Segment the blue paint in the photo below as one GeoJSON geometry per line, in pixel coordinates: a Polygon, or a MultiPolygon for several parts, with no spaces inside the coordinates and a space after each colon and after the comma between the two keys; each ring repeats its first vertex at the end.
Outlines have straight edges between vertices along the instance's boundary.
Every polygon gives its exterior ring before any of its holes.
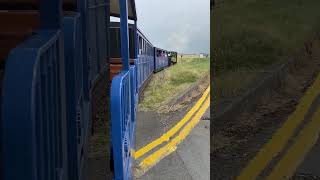
{"type": "Polygon", "coordinates": [[[64,62],[62,46],[62,33],[58,30],[50,30],[46,31],[40,31],[16,48],[12,50],[6,62],[6,67],[5,76],[3,84],[2,127],[3,152],[4,161],[3,180],[16,180],[20,179],[29,180],[56,179],[67,180],[67,173],[66,148],[66,115],[64,109],[65,101],[64,103],[65,96],[63,75],[64,69],[64,62]]]}
{"type": "Polygon", "coordinates": [[[123,68],[124,71],[128,71],[129,69],[129,43],[128,24],[128,5],[127,0],[119,0],[120,4],[120,25],[121,43],[121,53],[123,68]]]}
{"type": "Polygon", "coordinates": [[[160,71],[169,66],[169,59],[167,55],[167,51],[156,47],[154,47],[154,72],[156,72],[160,71]],[[158,52],[159,51],[162,53],[158,54],[158,52]]]}
{"type": "MultiPolygon", "coordinates": [[[[1,167],[0,178],[6,180],[41,180],[45,179],[52,180],[84,180],[85,162],[92,121],[92,102],[93,90],[101,78],[107,76],[108,65],[106,61],[108,57],[107,34],[109,11],[109,0],[77,0],[76,8],[71,12],[63,14],[61,0],[44,1],[40,0],[40,30],[30,37],[16,48],[12,50],[6,62],[3,92],[1,121],[1,167]]],[[[114,179],[119,180],[132,179],[132,158],[131,151],[134,147],[136,116],[138,104],[138,95],[141,87],[156,69],[166,67],[165,59],[154,58],[154,50],[152,45],[137,28],[137,23],[134,9],[134,65],[129,65],[128,0],[119,0],[120,6],[121,54],[123,65],[123,71],[113,79],[111,87],[111,131],[114,171],[114,179]],[[139,36],[146,41],[143,51],[139,54],[139,36]]],[[[134,1],[130,0],[134,7],[134,1]]]]}
{"type": "Polygon", "coordinates": [[[57,179],[62,180],[80,180],[84,178],[85,154],[87,150],[91,126],[91,94],[97,80],[108,73],[105,62],[107,58],[106,29],[105,25],[108,7],[108,3],[102,3],[95,0],[78,0],[76,9],[63,17],[62,10],[62,0],[40,1],[40,24],[41,29],[16,48],[12,50],[6,62],[5,75],[3,87],[1,134],[1,163],[3,169],[0,173],[1,179],[8,180],[22,179],[29,180],[57,179]]]}
{"type": "MultiPolygon", "coordinates": [[[[114,180],[128,180],[132,179],[132,164],[133,158],[130,150],[134,148],[134,138],[136,115],[137,99],[138,96],[136,84],[137,84],[136,72],[137,70],[135,65],[130,66],[129,61],[129,45],[128,22],[128,17],[127,0],[119,0],[120,4],[120,13],[121,55],[122,59],[123,69],[120,74],[119,74],[113,78],[111,88],[111,130],[112,146],[114,169],[114,180]]],[[[135,48],[135,57],[137,51],[135,48]]],[[[135,31],[135,37],[136,35],[136,29],[135,31]]]]}
{"type": "Polygon", "coordinates": [[[68,145],[68,159],[69,179],[79,179],[81,170],[79,167],[80,162],[84,159],[80,152],[83,147],[84,143],[83,139],[85,139],[83,131],[83,127],[88,124],[89,113],[84,113],[83,104],[85,102],[83,99],[83,77],[83,62],[82,58],[83,58],[81,49],[82,45],[81,32],[80,15],[79,13],[72,13],[65,17],[64,18],[63,30],[65,37],[64,51],[65,53],[65,64],[66,70],[65,74],[66,82],[65,86],[66,88],[66,105],[68,137],[67,139],[68,145]]]}
{"type": "Polygon", "coordinates": [[[131,141],[131,135],[130,130],[132,127],[131,98],[130,75],[130,71],[122,71],[121,73],[113,78],[111,89],[111,123],[112,125],[111,130],[112,146],[113,150],[114,168],[114,180],[126,180],[131,178],[131,170],[132,158],[130,153],[131,141]]]}

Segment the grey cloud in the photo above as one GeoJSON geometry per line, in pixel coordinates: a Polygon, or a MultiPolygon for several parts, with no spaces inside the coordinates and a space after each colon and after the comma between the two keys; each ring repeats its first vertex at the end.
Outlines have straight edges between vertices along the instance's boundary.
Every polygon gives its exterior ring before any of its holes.
{"type": "Polygon", "coordinates": [[[136,0],[137,11],[138,15],[138,26],[154,45],[166,49],[180,51],[178,52],[190,53],[209,52],[210,40],[210,4],[209,0],[136,0]]]}

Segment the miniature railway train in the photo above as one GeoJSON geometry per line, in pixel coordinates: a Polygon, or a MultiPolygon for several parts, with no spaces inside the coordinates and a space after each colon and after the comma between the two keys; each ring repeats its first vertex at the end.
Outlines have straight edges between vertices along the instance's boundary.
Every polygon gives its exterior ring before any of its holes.
{"type": "MultiPolygon", "coordinates": [[[[139,92],[143,90],[143,88],[150,78],[152,74],[158,72],[171,65],[176,63],[177,57],[177,52],[170,52],[153,46],[152,44],[139,29],[137,29],[138,41],[138,58],[136,59],[134,58],[135,50],[135,43],[134,36],[135,38],[134,28],[134,24],[129,24],[129,54],[130,64],[137,66],[137,87],[139,90],[139,92]]],[[[110,80],[121,71],[122,67],[121,57],[120,24],[119,22],[111,22],[110,27],[110,80]]]]}
{"type": "Polygon", "coordinates": [[[110,146],[112,154],[111,162],[113,179],[131,179],[131,151],[134,147],[134,139],[136,111],[139,95],[152,75],[157,72],[177,62],[177,53],[164,50],[153,46],[137,27],[137,20],[134,0],[0,0],[0,55],[1,65],[0,73],[1,103],[0,136],[0,179],[5,180],[80,180],[91,179],[86,172],[90,138],[94,130],[95,118],[97,114],[102,114],[102,122],[111,124],[110,137],[110,146]],[[110,22],[110,16],[118,17],[120,22],[110,22]],[[111,119],[108,114],[108,105],[110,107],[111,119]],[[127,20],[132,20],[135,24],[129,24],[127,20]]]}

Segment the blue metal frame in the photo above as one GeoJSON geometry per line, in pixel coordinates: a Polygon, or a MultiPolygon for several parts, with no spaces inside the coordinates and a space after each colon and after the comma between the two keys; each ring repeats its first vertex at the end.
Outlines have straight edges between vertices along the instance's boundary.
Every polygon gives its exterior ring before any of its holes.
{"type": "MultiPolygon", "coordinates": [[[[128,180],[132,179],[132,155],[131,153],[134,146],[134,137],[136,116],[137,94],[137,87],[135,86],[137,82],[136,73],[137,70],[135,65],[130,67],[129,62],[129,45],[128,22],[128,17],[127,0],[119,0],[120,8],[120,21],[121,43],[121,50],[123,69],[120,74],[119,74],[113,78],[111,88],[111,128],[112,148],[114,164],[114,180],[128,180]]],[[[137,57],[137,49],[135,49],[135,57],[137,57]]],[[[137,36],[136,29],[135,31],[135,36],[137,36]]],[[[136,28],[136,21],[135,26],[136,28]]]]}
{"type": "Polygon", "coordinates": [[[62,12],[61,8],[62,4],[61,0],[54,0],[50,1],[40,0],[40,29],[31,37],[11,51],[6,61],[2,93],[1,120],[1,139],[3,151],[1,155],[3,158],[3,173],[1,179],[8,180],[16,180],[20,179],[29,180],[55,179],[64,180],[68,180],[66,129],[65,92],[63,44],[63,36],[60,30],[62,23],[62,12]]]}
{"type": "Polygon", "coordinates": [[[125,71],[129,71],[129,43],[128,24],[128,7],[127,0],[119,0],[120,6],[120,24],[121,42],[121,50],[123,69],[125,71]]]}
{"type": "Polygon", "coordinates": [[[69,179],[83,179],[82,174],[84,166],[84,153],[86,149],[86,142],[88,138],[89,130],[90,117],[89,108],[89,102],[84,97],[84,75],[83,68],[85,61],[83,54],[83,47],[81,23],[81,17],[79,13],[74,12],[70,13],[64,17],[63,24],[63,30],[65,37],[65,42],[64,46],[65,50],[65,65],[66,73],[65,71],[66,85],[65,83],[67,97],[66,95],[67,113],[68,145],[69,179]]]}
{"type": "Polygon", "coordinates": [[[130,152],[130,135],[131,137],[130,130],[131,126],[132,128],[131,121],[131,112],[130,79],[130,71],[123,72],[113,78],[111,89],[111,95],[112,93],[111,102],[112,106],[111,107],[111,115],[112,125],[111,129],[112,133],[112,141],[114,164],[114,180],[128,180],[131,176],[131,166],[132,160],[130,152]]]}
{"type": "MultiPolygon", "coordinates": [[[[1,134],[3,149],[2,155],[5,165],[3,170],[4,180],[14,180],[18,179],[31,180],[54,179],[67,180],[83,179],[83,170],[91,119],[90,109],[91,91],[97,78],[106,75],[106,68],[105,63],[107,51],[104,24],[105,20],[100,18],[105,16],[107,4],[102,0],[78,0],[78,9],[63,17],[62,10],[62,0],[45,1],[41,0],[40,9],[41,29],[33,36],[12,51],[6,63],[3,93],[1,134]]],[[[134,147],[134,138],[136,115],[136,109],[138,100],[137,77],[137,66],[129,66],[128,17],[127,0],[119,0],[121,12],[121,39],[122,45],[121,49],[124,65],[124,69],[113,81],[111,89],[112,143],[115,168],[115,179],[132,179],[131,167],[132,163],[131,151],[134,147]]],[[[137,49],[136,45],[135,54],[135,59],[137,62],[137,49]]],[[[134,33],[137,39],[137,32],[134,33]]]]}
{"type": "Polygon", "coordinates": [[[63,28],[65,37],[66,77],[67,104],[68,126],[68,143],[69,179],[83,179],[84,177],[86,156],[88,149],[88,143],[92,122],[92,111],[93,91],[100,78],[107,75],[107,67],[106,63],[107,55],[107,44],[105,21],[108,4],[103,0],[78,0],[76,12],[70,12],[64,17],[63,28]]]}
{"type": "Polygon", "coordinates": [[[65,127],[66,120],[64,102],[65,97],[64,86],[64,62],[62,44],[63,42],[60,30],[42,30],[18,47],[12,50],[6,62],[3,92],[2,117],[3,122],[2,127],[2,133],[4,153],[4,180],[16,180],[20,179],[29,180],[56,179],[63,180],[67,180],[67,162],[66,147],[66,131],[65,127]]]}

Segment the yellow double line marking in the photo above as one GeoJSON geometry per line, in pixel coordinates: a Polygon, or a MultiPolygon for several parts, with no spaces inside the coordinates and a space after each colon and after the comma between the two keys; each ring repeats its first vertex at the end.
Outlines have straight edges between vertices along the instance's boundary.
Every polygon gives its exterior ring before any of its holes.
{"type": "Polygon", "coordinates": [[[296,141],[290,148],[285,155],[277,164],[267,179],[269,180],[280,179],[289,179],[295,172],[300,163],[302,162],[305,156],[313,146],[316,142],[318,138],[320,129],[320,109],[318,109],[314,115],[311,121],[301,132],[298,137],[296,141]]]}
{"type": "Polygon", "coordinates": [[[203,103],[204,101],[207,97],[210,91],[210,87],[208,87],[202,96],[198,101],[192,108],[183,118],[183,119],[178,122],[174,127],[164,134],[159,138],[150,143],[137,151],[133,154],[133,157],[136,159],[140,158],[142,156],[159,145],[170,140],[170,136],[171,137],[178,132],[185,123],[189,121],[189,120],[200,107],[203,103]]]}
{"type": "Polygon", "coordinates": [[[142,175],[149,169],[162,159],[173,152],[177,149],[177,145],[181,143],[188,135],[191,131],[198,123],[205,112],[208,108],[210,104],[210,102],[209,98],[208,98],[203,105],[192,119],[180,132],[175,138],[166,145],[155,152],[141,161],[136,172],[136,176],[138,177],[142,175]]]}
{"type": "Polygon", "coordinates": [[[315,98],[318,96],[320,88],[320,74],[319,74],[313,85],[309,88],[305,95],[301,99],[301,100],[296,109],[289,117],[282,127],[274,134],[271,140],[262,147],[262,148],[254,158],[254,159],[250,161],[248,165],[241,173],[237,178],[238,180],[242,180],[255,179],[270,162],[273,158],[277,156],[279,152],[281,152],[292,136],[295,130],[298,126],[303,121],[306,114],[309,110],[315,98]]]}
{"type": "Polygon", "coordinates": [[[176,150],[178,144],[180,144],[188,135],[191,131],[197,124],[200,120],[203,115],[210,105],[210,95],[208,95],[210,91],[210,87],[209,86],[203,95],[192,109],[188,112],[184,118],[180,121],[171,129],[166,133],[159,138],[152,142],[135,153],[134,157],[137,158],[142,156],[149,151],[166,141],[167,141],[183,127],[183,125],[187,123],[192,116],[194,116],[186,126],[180,131],[178,135],[174,138],[167,144],[151,154],[141,161],[136,170],[135,174],[138,178],[145,173],[149,169],[162,159],[168,155],[176,150]]]}

